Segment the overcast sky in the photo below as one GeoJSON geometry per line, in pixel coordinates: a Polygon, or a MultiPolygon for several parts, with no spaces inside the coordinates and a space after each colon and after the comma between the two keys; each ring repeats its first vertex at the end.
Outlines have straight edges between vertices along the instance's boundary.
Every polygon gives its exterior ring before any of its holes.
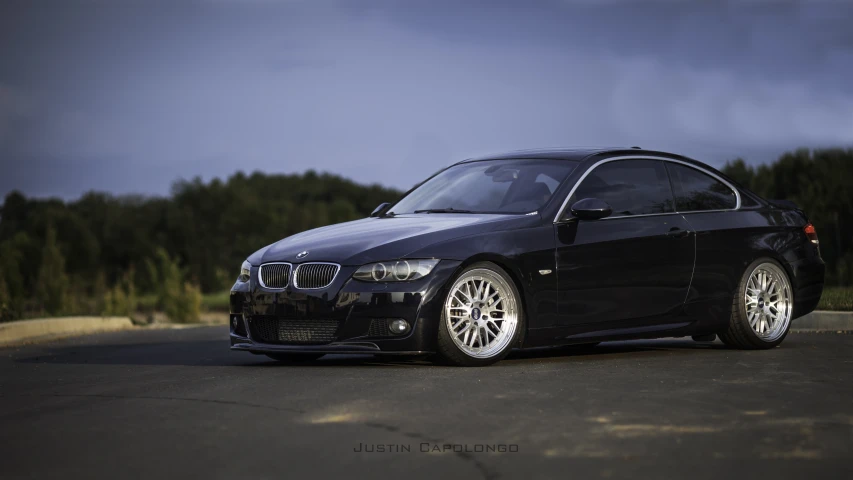
{"type": "Polygon", "coordinates": [[[30,195],[74,198],[91,189],[123,193],[167,194],[175,178],[227,176],[237,171],[300,172],[310,168],[342,174],[356,180],[407,188],[442,166],[473,155],[524,148],[582,145],[639,146],[676,151],[718,166],[740,155],[752,163],[767,162],[792,147],[853,146],[853,1],[656,1],[601,0],[503,1],[361,1],[229,0],[167,1],[94,0],[0,1],[0,196],[15,188],[30,195]]]}

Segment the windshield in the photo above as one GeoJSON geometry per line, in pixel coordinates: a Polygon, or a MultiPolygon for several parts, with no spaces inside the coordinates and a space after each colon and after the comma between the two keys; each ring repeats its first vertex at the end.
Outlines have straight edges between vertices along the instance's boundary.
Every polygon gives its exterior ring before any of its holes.
{"type": "Polygon", "coordinates": [[[459,164],[446,169],[425,182],[410,193],[389,210],[389,214],[426,213],[528,213],[538,210],[546,204],[559,186],[577,165],[576,161],[535,159],[511,159],[482,161],[459,164]]]}

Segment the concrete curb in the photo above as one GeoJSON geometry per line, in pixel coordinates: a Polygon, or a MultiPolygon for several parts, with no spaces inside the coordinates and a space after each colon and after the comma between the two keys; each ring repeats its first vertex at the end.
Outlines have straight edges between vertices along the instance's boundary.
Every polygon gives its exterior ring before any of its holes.
{"type": "Polygon", "coordinates": [[[134,327],[129,317],[107,317],[79,316],[73,317],[47,318],[0,323],[0,346],[5,346],[28,343],[40,340],[101,332],[122,330],[134,327]]]}
{"type": "Polygon", "coordinates": [[[811,331],[846,331],[853,330],[853,312],[819,311],[814,311],[804,316],[793,320],[791,327],[794,331],[800,330],[811,331]]]}

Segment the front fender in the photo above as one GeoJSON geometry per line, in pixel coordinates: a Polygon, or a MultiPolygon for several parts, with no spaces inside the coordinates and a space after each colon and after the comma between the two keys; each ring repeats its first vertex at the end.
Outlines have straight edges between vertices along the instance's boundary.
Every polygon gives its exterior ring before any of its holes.
{"type": "Polygon", "coordinates": [[[408,255],[412,258],[452,258],[462,262],[457,273],[469,265],[481,261],[491,261],[507,271],[521,294],[527,328],[537,328],[549,324],[549,318],[557,314],[556,296],[557,288],[557,279],[554,232],[552,224],[495,232],[484,232],[436,243],[420,249],[408,255]]]}

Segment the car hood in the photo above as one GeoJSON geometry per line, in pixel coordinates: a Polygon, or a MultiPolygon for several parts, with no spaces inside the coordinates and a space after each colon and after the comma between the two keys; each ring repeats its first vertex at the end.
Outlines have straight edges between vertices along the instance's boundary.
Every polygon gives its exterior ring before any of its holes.
{"type": "Polygon", "coordinates": [[[249,262],[254,265],[277,261],[297,263],[313,261],[331,262],[353,266],[378,261],[405,258],[407,254],[439,242],[484,232],[513,228],[515,224],[530,223],[532,216],[484,214],[412,214],[389,217],[369,218],[318,228],[293,235],[259,250],[249,257],[249,262]],[[309,252],[303,258],[296,258],[302,252],[309,252]]]}

